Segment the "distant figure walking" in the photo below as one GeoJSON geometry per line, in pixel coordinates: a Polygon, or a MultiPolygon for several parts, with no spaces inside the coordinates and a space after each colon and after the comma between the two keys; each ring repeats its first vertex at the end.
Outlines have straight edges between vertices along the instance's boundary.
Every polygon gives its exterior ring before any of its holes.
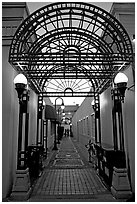
{"type": "Polygon", "coordinates": [[[91,141],[91,138],[88,143],[88,144],[85,145],[85,146],[88,150],[89,160],[90,164],[92,161],[92,156],[94,153],[94,145],[91,141]]]}

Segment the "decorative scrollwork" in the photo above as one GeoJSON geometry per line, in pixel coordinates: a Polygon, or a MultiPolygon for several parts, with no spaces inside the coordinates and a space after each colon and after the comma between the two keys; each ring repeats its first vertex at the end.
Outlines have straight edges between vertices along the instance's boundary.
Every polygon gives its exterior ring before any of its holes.
{"type": "Polygon", "coordinates": [[[78,2],[76,3],[66,3],[61,2],[57,3],[54,3],[44,7],[31,14],[19,27],[14,35],[10,49],[9,58],[9,62],[17,69],[24,73],[31,81],[38,91],[43,91],[48,81],[52,79],[63,79],[67,81],[69,79],[76,79],[87,78],[91,83],[94,90],[100,93],[109,86],[111,80],[119,69],[124,68],[130,64],[133,60],[133,51],[131,42],[127,33],[121,24],[110,14],[102,9],[91,4],[78,2]]]}

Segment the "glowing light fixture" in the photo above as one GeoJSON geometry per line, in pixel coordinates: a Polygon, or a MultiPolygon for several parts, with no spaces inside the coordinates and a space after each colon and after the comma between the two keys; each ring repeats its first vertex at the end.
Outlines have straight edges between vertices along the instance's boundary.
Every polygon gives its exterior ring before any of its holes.
{"type": "Polygon", "coordinates": [[[22,95],[25,89],[26,91],[27,87],[27,78],[22,74],[18,74],[14,79],[15,88],[18,94],[19,101],[21,102],[22,95]]]}
{"type": "Polygon", "coordinates": [[[14,83],[15,85],[18,84],[22,84],[27,85],[27,78],[22,74],[18,74],[14,79],[14,83]]]}
{"type": "Polygon", "coordinates": [[[63,101],[62,100],[61,109],[64,110],[65,106],[63,101]]]}
{"type": "Polygon", "coordinates": [[[116,76],[114,80],[114,83],[118,85],[119,84],[123,83],[127,83],[128,81],[128,77],[123,73],[119,72],[116,76]]]}
{"type": "Polygon", "coordinates": [[[125,91],[127,88],[128,77],[123,73],[119,72],[116,76],[114,80],[115,88],[117,88],[117,90],[118,90],[121,97],[121,101],[124,102],[125,91]]]}

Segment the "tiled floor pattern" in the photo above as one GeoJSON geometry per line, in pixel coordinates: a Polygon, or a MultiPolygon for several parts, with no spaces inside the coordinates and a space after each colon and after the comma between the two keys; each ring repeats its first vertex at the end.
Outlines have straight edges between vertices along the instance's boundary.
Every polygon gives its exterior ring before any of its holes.
{"type": "Polygon", "coordinates": [[[86,169],[46,169],[46,170],[43,177],[42,178],[41,182],[39,182],[37,183],[33,192],[33,194],[38,194],[39,196],[48,195],[72,195],[76,194],[80,195],[87,194],[92,194],[92,195],[100,193],[104,193],[106,190],[99,180],[96,178],[92,170],[88,168],[86,169]]]}
{"type": "Polygon", "coordinates": [[[62,158],[60,159],[56,159],[53,165],[57,167],[74,167],[83,166],[83,164],[82,160],[78,159],[66,159],[62,158]]]}
{"type": "Polygon", "coordinates": [[[56,156],[56,158],[60,158],[64,159],[62,158],[66,159],[67,157],[67,159],[74,158],[72,159],[76,158],[80,158],[80,155],[75,152],[59,152],[56,156]]]}
{"type": "Polygon", "coordinates": [[[34,201],[32,202],[41,201],[53,201],[57,202],[59,198],[61,202],[62,201],[64,200],[69,201],[78,199],[78,201],[81,199],[85,199],[88,201],[93,199],[93,201],[97,201],[98,197],[101,196],[100,200],[101,198],[102,200],[102,195],[105,200],[111,201],[115,201],[111,194],[102,183],[101,181],[96,174],[95,170],[93,169],[89,166],[88,167],[84,165],[84,160],[83,162],[81,158],[73,144],[71,140],[72,139],[66,138],[68,139],[64,139],[60,145],[60,147],[55,156],[53,161],[49,162],[49,164],[45,169],[42,176],[39,178],[33,190],[33,192],[29,201],[34,201]],[[103,195],[107,195],[106,199],[103,195]]]}

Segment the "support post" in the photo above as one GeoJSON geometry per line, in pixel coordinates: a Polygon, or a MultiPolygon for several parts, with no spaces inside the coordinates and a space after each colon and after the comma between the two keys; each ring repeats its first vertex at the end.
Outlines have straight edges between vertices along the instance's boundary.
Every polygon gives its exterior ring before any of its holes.
{"type": "Polygon", "coordinates": [[[18,136],[18,147],[17,164],[17,168],[13,186],[11,196],[10,196],[12,200],[20,201],[24,201],[28,199],[30,195],[31,191],[30,179],[29,174],[29,170],[27,161],[28,159],[28,121],[29,123],[28,102],[29,98],[28,91],[24,90],[24,91],[21,96],[20,94],[19,105],[19,117],[18,136]]]}
{"type": "MultiPolygon", "coordinates": [[[[121,93],[118,88],[119,87],[114,87],[112,90],[111,95],[112,93],[113,107],[112,111],[113,123],[113,128],[114,146],[114,150],[119,150],[124,153],[125,153],[124,142],[124,134],[123,125],[122,106],[122,102],[124,102],[124,92],[122,96],[121,93]],[[117,126],[117,121],[118,123],[119,129],[117,126]],[[118,142],[119,140],[119,144],[118,146],[118,142]],[[116,117],[117,116],[119,117],[116,117]]],[[[113,195],[116,199],[127,199],[131,197],[132,195],[131,188],[129,180],[128,171],[126,167],[124,168],[117,168],[115,165],[113,168],[113,173],[112,182],[111,191],[113,195]]],[[[123,161],[120,162],[123,163],[123,161]]]]}
{"type": "Polygon", "coordinates": [[[24,201],[28,200],[28,199],[30,195],[32,190],[31,187],[29,173],[29,169],[27,168],[24,170],[16,170],[16,173],[14,183],[12,190],[12,195],[11,193],[10,199],[16,201],[24,201]]]}
{"type": "Polygon", "coordinates": [[[45,122],[44,120],[44,139],[43,137],[44,143],[44,157],[47,158],[47,143],[48,129],[48,121],[47,118],[45,122]]]}
{"type": "Polygon", "coordinates": [[[52,150],[58,150],[57,146],[56,137],[56,119],[55,122],[55,128],[54,141],[54,146],[52,150]]]}
{"type": "Polygon", "coordinates": [[[125,169],[121,169],[114,167],[112,182],[112,184],[111,191],[113,196],[117,199],[129,199],[132,195],[132,194],[129,181],[128,176],[127,169],[123,168],[125,169]]]}

